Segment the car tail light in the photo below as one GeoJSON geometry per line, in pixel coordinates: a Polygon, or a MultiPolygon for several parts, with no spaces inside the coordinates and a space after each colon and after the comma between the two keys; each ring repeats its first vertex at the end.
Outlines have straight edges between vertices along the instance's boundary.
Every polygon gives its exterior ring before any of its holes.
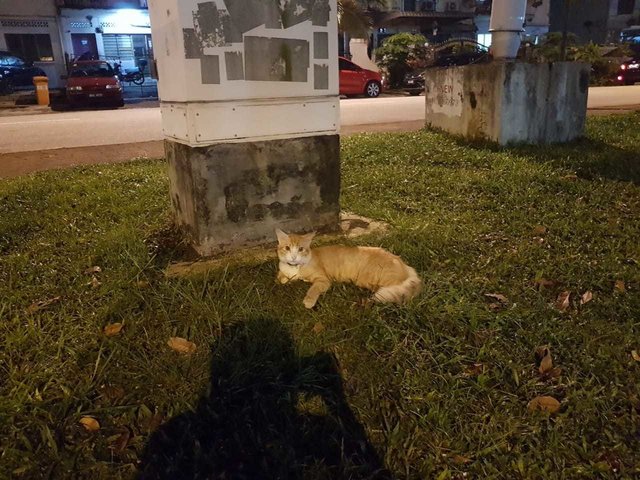
{"type": "Polygon", "coordinates": [[[624,64],[623,63],[620,67],[621,70],[626,70],[627,66],[624,64]]]}
{"type": "Polygon", "coordinates": [[[623,81],[624,77],[622,76],[618,76],[617,79],[619,81],[623,81]]]}
{"type": "Polygon", "coordinates": [[[69,89],[67,90],[72,91],[82,91],[83,89],[83,87],[81,86],[72,86],[67,88],[69,89]]]}

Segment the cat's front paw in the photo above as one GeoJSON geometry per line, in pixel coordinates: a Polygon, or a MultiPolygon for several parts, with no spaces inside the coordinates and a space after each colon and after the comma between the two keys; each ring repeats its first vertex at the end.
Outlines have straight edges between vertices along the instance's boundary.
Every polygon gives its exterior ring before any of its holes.
{"type": "Polygon", "coordinates": [[[279,272],[277,276],[276,282],[282,284],[286,284],[289,280],[289,278],[281,272],[279,272]]]}
{"type": "Polygon", "coordinates": [[[305,297],[305,298],[303,301],[304,306],[308,309],[312,309],[315,305],[316,304],[316,300],[311,298],[305,297]]]}

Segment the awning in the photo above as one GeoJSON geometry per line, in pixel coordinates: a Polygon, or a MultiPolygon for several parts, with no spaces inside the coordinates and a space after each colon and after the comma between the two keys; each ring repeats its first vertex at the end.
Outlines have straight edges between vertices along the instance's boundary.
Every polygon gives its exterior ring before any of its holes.
{"type": "Polygon", "coordinates": [[[435,11],[403,12],[397,11],[385,13],[374,20],[376,26],[386,26],[399,25],[403,23],[422,24],[429,24],[435,20],[446,23],[451,23],[463,20],[474,19],[474,12],[450,11],[443,12],[435,11]]]}

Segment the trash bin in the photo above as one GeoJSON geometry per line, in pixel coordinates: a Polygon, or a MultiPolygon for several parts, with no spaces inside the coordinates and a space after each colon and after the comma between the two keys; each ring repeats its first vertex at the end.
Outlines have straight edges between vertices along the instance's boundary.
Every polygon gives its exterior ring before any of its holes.
{"type": "Polygon", "coordinates": [[[43,105],[48,106],[50,103],[50,98],[48,82],[48,78],[45,76],[33,76],[33,82],[36,88],[36,93],[38,105],[43,105]]]}

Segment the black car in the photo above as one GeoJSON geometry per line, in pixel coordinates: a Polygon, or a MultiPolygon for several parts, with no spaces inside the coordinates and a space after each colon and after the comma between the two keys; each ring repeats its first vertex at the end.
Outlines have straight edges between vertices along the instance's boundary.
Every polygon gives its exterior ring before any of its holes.
{"type": "Polygon", "coordinates": [[[406,74],[404,78],[402,88],[411,95],[418,95],[424,91],[425,86],[424,73],[429,68],[447,67],[457,65],[466,65],[474,63],[479,63],[488,59],[488,55],[486,51],[478,51],[459,54],[439,55],[433,64],[426,68],[414,70],[406,74]]]}
{"type": "Polygon", "coordinates": [[[33,66],[32,62],[28,62],[17,56],[5,51],[0,51],[0,90],[7,92],[11,92],[14,88],[27,87],[33,86],[33,76],[46,76],[45,72],[41,69],[33,66]]]}
{"type": "Polygon", "coordinates": [[[618,84],[625,85],[632,85],[640,81],[640,57],[635,59],[627,61],[621,64],[621,65],[616,78],[618,84]]]}

